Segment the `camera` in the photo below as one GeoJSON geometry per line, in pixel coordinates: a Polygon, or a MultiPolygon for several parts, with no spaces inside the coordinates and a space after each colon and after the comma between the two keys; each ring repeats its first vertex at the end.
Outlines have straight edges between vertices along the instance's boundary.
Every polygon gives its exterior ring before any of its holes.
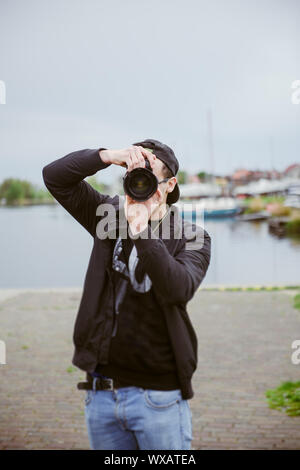
{"type": "Polygon", "coordinates": [[[158,182],[157,178],[154,174],[149,161],[146,157],[145,159],[145,168],[140,167],[136,168],[129,172],[127,171],[123,179],[123,184],[124,192],[134,200],[139,201],[145,201],[149,199],[156,191],[158,186],[158,182]]]}

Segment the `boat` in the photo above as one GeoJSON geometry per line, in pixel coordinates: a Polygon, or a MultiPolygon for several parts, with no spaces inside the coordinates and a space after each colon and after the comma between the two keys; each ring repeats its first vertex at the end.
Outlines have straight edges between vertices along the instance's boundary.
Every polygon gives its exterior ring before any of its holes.
{"type": "Polygon", "coordinates": [[[300,196],[296,195],[288,195],[285,200],[284,204],[283,205],[287,207],[295,208],[296,209],[300,209],[300,196]]]}
{"type": "Polygon", "coordinates": [[[298,182],[294,182],[289,186],[287,196],[284,203],[284,206],[293,208],[298,209],[300,209],[300,181],[298,182]]]}
{"type": "Polygon", "coordinates": [[[272,216],[271,215],[268,211],[259,211],[261,212],[250,213],[238,215],[235,220],[240,221],[256,221],[265,220],[272,216]]]}
{"type": "Polygon", "coordinates": [[[220,218],[231,217],[235,216],[240,213],[241,213],[242,209],[234,198],[226,197],[221,197],[219,198],[204,198],[196,200],[181,200],[174,204],[180,210],[182,217],[190,218],[197,216],[201,216],[205,218],[220,218]]]}
{"type": "Polygon", "coordinates": [[[286,235],[286,224],[290,221],[290,217],[273,217],[275,218],[271,218],[268,222],[268,227],[270,232],[275,235],[279,237],[282,237],[286,235]]]}

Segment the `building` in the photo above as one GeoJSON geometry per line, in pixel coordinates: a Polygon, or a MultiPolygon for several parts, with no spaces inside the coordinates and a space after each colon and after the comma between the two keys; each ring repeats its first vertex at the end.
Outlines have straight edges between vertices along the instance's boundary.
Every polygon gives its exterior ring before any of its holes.
{"type": "Polygon", "coordinates": [[[299,178],[300,180],[300,164],[296,163],[287,167],[283,172],[285,177],[294,178],[299,178]]]}

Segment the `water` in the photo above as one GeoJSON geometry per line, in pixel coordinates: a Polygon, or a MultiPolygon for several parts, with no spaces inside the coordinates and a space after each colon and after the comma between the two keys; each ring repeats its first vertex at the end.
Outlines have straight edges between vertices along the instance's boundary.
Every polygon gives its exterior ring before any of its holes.
{"type": "MultiPolygon", "coordinates": [[[[39,206],[12,208],[0,208],[0,288],[78,287],[82,287],[93,244],[93,238],[71,215],[59,206],[39,206]]],[[[217,285],[300,284],[300,242],[288,238],[278,239],[268,233],[267,222],[235,222],[233,218],[221,220],[205,220],[205,227],[212,239],[212,250],[211,263],[202,286],[217,285]]]]}

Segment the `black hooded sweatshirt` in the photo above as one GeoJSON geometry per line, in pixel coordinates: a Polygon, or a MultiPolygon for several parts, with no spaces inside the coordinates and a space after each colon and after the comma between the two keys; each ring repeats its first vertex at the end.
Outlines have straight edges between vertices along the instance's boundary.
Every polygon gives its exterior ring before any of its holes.
{"type": "MultiPolygon", "coordinates": [[[[44,167],[42,172],[45,185],[53,196],[89,233],[93,238],[94,242],[84,282],[83,291],[74,327],[73,340],[75,348],[72,363],[89,374],[93,373],[100,364],[104,366],[109,364],[109,355],[114,325],[114,299],[112,286],[113,280],[112,258],[117,235],[122,235],[127,227],[127,222],[124,216],[124,200],[118,195],[112,197],[98,192],[84,179],[110,166],[101,160],[99,151],[106,148],[92,150],[88,149],[73,152],[50,163],[44,167]],[[103,222],[108,229],[103,237],[103,222]]],[[[197,365],[197,338],[186,308],[187,304],[194,295],[205,276],[210,262],[211,244],[210,236],[202,227],[182,218],[176,206],[171,206],[174,212],[163,221],[171,227],[169,237],[162,239],[152,229],[150,223],[138,238],[132,239],[137,251],[140,268],[151,280],[153,294],[163,316],[176,368],[176,372],[183,399],[190,399],[194,396],[191,380],[197,365]]],[[[168,372],[161,369],[162,375],[168,372]]]]}

